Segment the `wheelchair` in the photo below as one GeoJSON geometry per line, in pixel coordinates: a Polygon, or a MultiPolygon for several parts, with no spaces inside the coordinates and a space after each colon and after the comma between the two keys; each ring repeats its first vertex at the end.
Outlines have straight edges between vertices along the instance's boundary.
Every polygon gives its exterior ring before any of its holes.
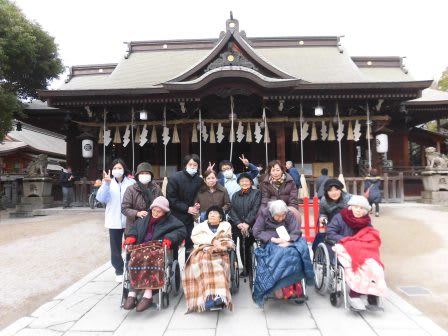
{"type": "Polygon", "coordinates": [[[230,290],[232,295],[238,292],[239,288],[239,266],[237,254],[236,250],[229,250],[230,269],[229,273],[230,277],[230,282],[229,280],[230,286],[230,290]]]}
{"type": "MultiPolygon", "coordinates": [[[[166,247],[162,247],[164,256],[164,280],[163,287],[157,290],[153,290],[153,294],[158,294],[158,303],[156,303],[157,311],[168,307],[170,302],[169,297],[171,293],[176,297],[179,293],[181,282],[181,276],[180,267],[178,261],[173,259],[173,250],[169,249],[166,247]]],[[[129,267],[130,253],[126,245],[123,261],[124,259],[124,269],[122,287],[122,292],[120,308],[123,308],[125,302],[131,287],[129,267]]]]}
{"type": "MultiPolygon", "coordinates": [[[[257,240],[252,244],[250,251],[251,251],[251,256],[252,266],[250,270],[248,275],[249,279],[249,284],[252,295],[254,292],[254,288],[256,276],[257,268],[257,262],[255,254],[256,249],[262,246],[261,241],[257,240]]],[[[267,296],[266,301],[271,300],[279,300],[292,301],[298,304],[304,304],[308,299],[306,288],[306,283],[303,277],[300,282],[302,287],[302,295],[299,297],[291,297],[287,299],[279,299],[275,297],[273,291],[267,296]]]]}

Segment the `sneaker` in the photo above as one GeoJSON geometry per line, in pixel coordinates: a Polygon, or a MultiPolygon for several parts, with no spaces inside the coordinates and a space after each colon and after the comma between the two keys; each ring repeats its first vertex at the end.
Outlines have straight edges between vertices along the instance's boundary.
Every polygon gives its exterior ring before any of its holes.
{"type": "Polygon", "coordinates": [[[379,212],[376,212],[375,215],[377,217],[379,217],[379,212]]]}
{"type": "Polygon", "coordinates": [[[123,275],[116,275],[115,280],[117,283],[122,283],[123,281],[123,275]]]}
{"type": "Polygon", "coordinates": [[[349,296],[348,298],[348,302],[352,310],[358,311],[362,311],[366,310],[366,307],[360,297],[357,297],[353,298],[349,296]]]}
{"type": "Polygon", "coordinates": [[[212,297],[213,296],[209,296],[206,301],[204,307],[205,305],[205,310],[209,310],[213,308],[214,308],[215,304],[215,302],[212,297]]]}
{"type": "Polygon", "coordinates": [[[224,302],[221,297],[221,296],[218,295],[214,300],[214,306],[218,308],[222,308],[224,306],[224,302]]]}

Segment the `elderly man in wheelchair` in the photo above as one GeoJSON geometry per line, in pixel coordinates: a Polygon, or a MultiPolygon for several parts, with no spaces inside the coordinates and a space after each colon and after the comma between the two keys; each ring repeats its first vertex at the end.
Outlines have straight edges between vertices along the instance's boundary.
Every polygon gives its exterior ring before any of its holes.
{"type": "Polygon", "coordinates": [[[314,273],[306,240],[302,237],[302,233],[293,212],[289,210],[285,202],[281,200],[270,201],[267,207],[261,211],[253,227],[253,236],[260,242],[260,246],[254,250],[253,273],[254,271],[252,291],[253,299],[261,308],[267,299],[293,299],[299,302],[303,302],[305,287],[305,282],[312,285],[314,278],[314,273]]]}
{"type": "Polygon", "coordinates": [[[231,224],[224,220],[224,214],[222,208],[218,206],[211,206],[206,213],[206,220],[196,225],[193,230],[191,238],[194,245],[194,248],[185,264],[185,270],[183,280],[183,286],[187,307],[187,312],[200,312],[210,310],[216,310],[226,308],[232,310],[231,292],[234,280],[238,281],[238,267],[235,250],[235,245],[232,239],[231,224]]]}
{"type": "Polygon", "coordinates": [[[379,250],[381,242],[379,231],[372,227],[369,215],[370,205],[365,197],[353,194],[348,203],[348,207],[341,210],[328,224],[325,242],[319,244],[314,255],[314,268],[316,276],[316,288],[322,295],[330,291],[330,301],[335,306],[340,305],[343,297],[346,307],[354,311],[375,310],[381,309],[382,304],[380,299],[385,293],[387,287],[384,278],[383,264],[380,259],[379,250]],[[346,286],[348,286],[348,296],[346,286]]]}

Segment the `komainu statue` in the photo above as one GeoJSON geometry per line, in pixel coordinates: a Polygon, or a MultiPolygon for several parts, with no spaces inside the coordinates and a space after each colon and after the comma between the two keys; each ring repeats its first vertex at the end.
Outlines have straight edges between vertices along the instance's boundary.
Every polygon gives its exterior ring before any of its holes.
{"type": "Polygon", "coordinates": [[[35,159],[31,162],[30,163],[27,168],[27,172],[28,176],[32,177],[37,176],[45,176],[49,175],[47,174],[48,156],[45,154],[39,154],[36,159],[35,159]]]}
{"type": "Polygon", "coordinates": [[[428,147],[424,149],[426,150],[425,151],[427,163],[427,169],[433,169],[448,168],[448,160],[447,156],[436,151],[436,148],[432,147],[428,147]]]}

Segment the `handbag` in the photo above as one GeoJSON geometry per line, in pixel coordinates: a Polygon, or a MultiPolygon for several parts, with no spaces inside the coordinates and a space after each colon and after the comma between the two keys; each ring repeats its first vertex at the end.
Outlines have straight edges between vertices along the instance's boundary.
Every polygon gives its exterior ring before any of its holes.
{"type": "Polygon", "coordinates": [[[164,249],[160,241],[151,241],[141,244],[129,246],[130,257],[128,266],[131,285],[134,289],[159,289],[164,286],[165,268],[165,260],[164,249]]]}

